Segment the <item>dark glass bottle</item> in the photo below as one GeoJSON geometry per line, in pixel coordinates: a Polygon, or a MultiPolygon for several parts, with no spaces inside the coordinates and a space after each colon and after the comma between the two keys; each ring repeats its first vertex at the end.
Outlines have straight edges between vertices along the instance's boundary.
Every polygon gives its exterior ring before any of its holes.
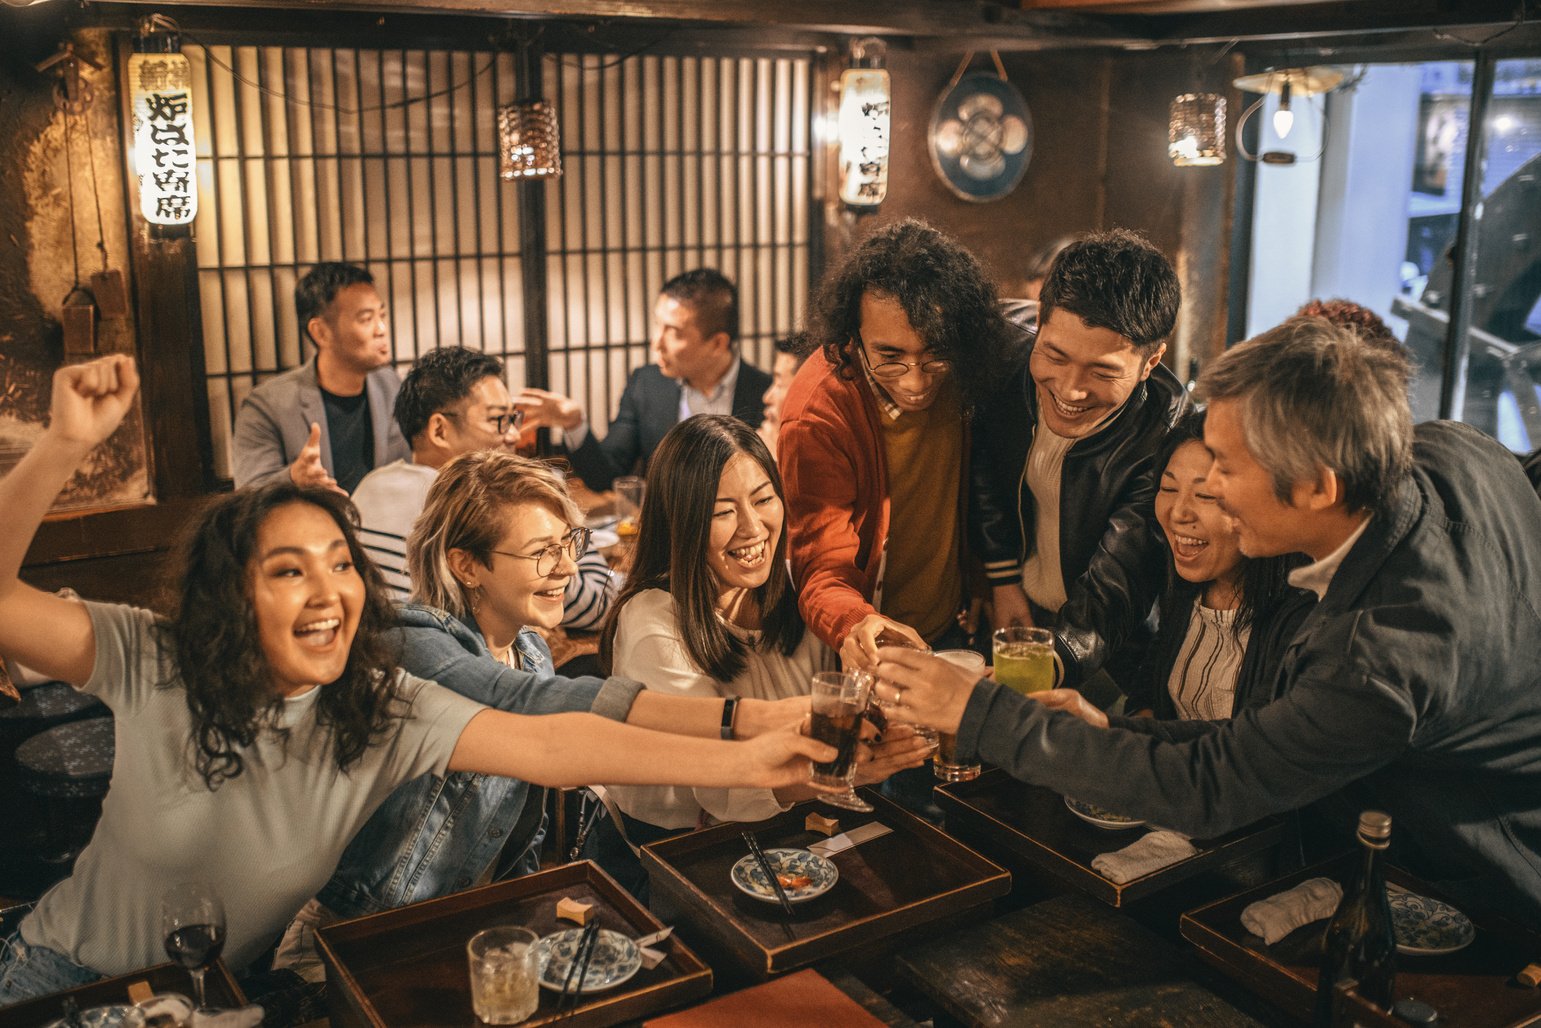
{"type": "Polygon", "coordinates": [[[1343,980],[1354,980],[1357,994],[1386,1011],[1393,1006],[1396,949],[1394,933],[1384,876],[1383,854],[1390,841],[1391,817],[1381,811],[1364,811],[1359,820],[1358,835],[1363,851],[1359,868],[1325,932],[1317,995],[1316,1025],[1332,1026],[1334,987],[1343,980]]]}

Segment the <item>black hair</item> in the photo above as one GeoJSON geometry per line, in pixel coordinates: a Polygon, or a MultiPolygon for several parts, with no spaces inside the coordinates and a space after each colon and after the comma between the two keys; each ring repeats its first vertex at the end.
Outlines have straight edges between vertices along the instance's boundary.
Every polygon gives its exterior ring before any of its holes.
{"type": "Polygon", "coordinates": [[[1062,309],[1081,318],[1089,327],[1106,328],[1129,340],[1142,355],[1148,358],[1173,331],[1181,301],[1181,290],[1175,271],[1166,256],[1142,235],[1122,228],[1077,239],[1060,251],[1049,270],[1040,293],[1039,325],[1046,324],[1055,310],[1062,309]]]}
{"type": "Polygon", "coordinates": [[[374,285],[374,278],[369,271],[360,266],[338,262],[324,262],[314,266],[297,284],[295,290],[295,306],[299,328],[311,342],[315,342],[308,329],[309,322],[315,317],[324,315],[340,291],[349,286],[360,284],[374,285]]]}
{"type": "MultiPolygon", "coordinates": [[[[308,504],[325,512],[339,528],[365,586],[365,601],[342,676],[332,683],[318,683],[317,722],[330,729],[334,761],[344,771],[357,764],[369,747],[399,725],[400,705],[394,683],[399,656],[393,641],[394,613],[381,578],[356,539],[357,513],[347,498],[327,489],[298,486],[286,480],[220,497],[196,520],[180,546],[180,572],[172,616],[161,623],[161,639],[172,652],[191,717],[195,769],[210,789],[241,775],[246,767],[242,750],[252,745],[284,702],[273,688],[272,673],[262,646],[250,592],[250,571],[260,527],[273,512],[292,503],[308,504]]],[[[286,738],[286,729],[269,729],[286,738]]]]}
{"type": "MultiPolygon", "coordinates": [[[[707,561],[706,549],[722,473],[733,457],[743,454],[753,459],[763,470],[784,507],[785,494],[776,463],[756,431],[738,419],[727,415],[698,415],[680,422],[666,435],[651,460],[633,567],[604,627],[601,642],[601,664],[610,668],[618,616],[632,597],[646,589],[663,589],[672,595],[683,646],[695,666],[718,682],[729,682],[743,671],[747,661],[746,644],[730,633],[717,614],[718,585],[707,561]]],[[[790,655],[798,648],[805,630],[786,564],[788,526],[784,516],[780,538],[775,541],[768,580],[753,593],[761,617],[761,648],[790,655]]]]}
{"type": "Polygon", "coordinates": [[[840,266],[824,278],[813,306],[810,331],[822,344],[825,356],[843,378],[854,379],[860,372],[859,342],[862,298],[870,291],[897,300],[913,328],[936,358],[951,361],[967,413],[996,387],[1008,332],[994,288],[977,259],[957,241],[917,219],[907,219],[876,231],[852,251],[840,266]]]}
{"type": "Polygon", "coordinates": [[[719,332],[726,332],[731,346],[739,337],[738,292],[732,281],[715,269],[701,268],[682,273],[668,280],[660,291],[660,295],[669,297],[691,309],[694,321],[703,338],[708,338],[719,332]]]}
{"type": "Polygon", "coordinates": [[[503,378],[504,366],[501,360],[492,355],[458,346],[439,347],[422,355],[404,377],[395,401],[394,415],[404,438],[411,445],[426,427],[434,413],[447,412],[456,404],[468,397],[473,387],[487,377],[503,378]]]}

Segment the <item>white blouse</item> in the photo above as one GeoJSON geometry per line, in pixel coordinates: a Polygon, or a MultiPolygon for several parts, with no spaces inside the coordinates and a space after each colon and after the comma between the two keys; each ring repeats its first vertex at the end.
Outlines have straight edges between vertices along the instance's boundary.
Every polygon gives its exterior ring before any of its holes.
{"type": "Polygon", "coordinates": [[[1169,677],[1168,688],[1179,718],[1193,720],[1225,720],[1232,716],[1237,679],[1250,635],[1250,626],[1239,634],[1232,631],[1237,610],[1213,610],[1195,600],[1187,631],[1169,677]]]}
{"type": "MultiPolygon", "coordinates": [[[[648,589],[632,597],[619,612],[613,650],[613,674],[642,682],[646,688],[679,696],[735,696],[767,700],[810,695],[812,674],[838,668],[835,654],[808,630],[792,655],[750,648],[744,670],[731,682],[720,684],[699,670],[691,660],[679,631],[673,598],[666,590],[648,589]]],[[[771,790],[651,786],[611,786],[607,789],[625,814],[652,825],[673,829],[695,828],[703,822],[703,813],[714,821],[759,821],[785,810],[771,790]]],[[[752,646],[758,642],[762,633],[728,624],[730,633],[752,646]]]]}

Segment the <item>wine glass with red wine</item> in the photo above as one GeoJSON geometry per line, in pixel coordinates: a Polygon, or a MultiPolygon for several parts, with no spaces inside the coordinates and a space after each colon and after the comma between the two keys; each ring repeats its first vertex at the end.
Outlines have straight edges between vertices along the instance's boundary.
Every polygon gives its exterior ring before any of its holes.
{"type": "Polygon", "coordinates": [[[165,951],[171,959],[187,969],[193,980],[197,1008],[207,1008],[204,979],[207,969],[220,955],[226,938],[226,923],[224,907],[218,896],[208,884],[199,882],[177,884],[163,894],[160,906],[165,951]]]}

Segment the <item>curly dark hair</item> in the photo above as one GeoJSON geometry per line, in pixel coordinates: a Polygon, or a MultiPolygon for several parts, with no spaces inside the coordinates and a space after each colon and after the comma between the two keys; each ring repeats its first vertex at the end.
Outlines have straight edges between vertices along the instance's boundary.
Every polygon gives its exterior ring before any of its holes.
{"type": "Polygon", "coordinates": [[[907,219],[878,230],[858,245],[838,268],[824,278],[810,315],[810,334],[821,341],[825,356],[843,378],[852,379],[861,374],[858,346],[862,297],[869,291],[896,299],[916,332],[936,358],[950,360],[962,390],[966,413],[995,388],[1009,333],[993,285],[976,258],[954,239],[916,219],[907,219]]]}
{"type": "MultiPolygon", "coordinates": [[[[761,467],[783,505],[786,496],[774,458],[755,430],[732,416],[701,414],[680,422],[665,436],[651,461],[634,565],[604,627],[601,642],[601,666],[610,669],[619,615],[631,598],[646,589],[663,589],[672,595],[683,646],[696,667],[720,683],[729,682],[745,670],[748,646],[727,631],[715,610],[719,587],[706,557],[716,496],[724,469],[735,456],[747,455],[761,467]]],[[[788,528],[784,520],[781,536],[775,542],[768,580],[753,592],[761,617],[761,650],[792,654],[800,644],[805,630],[786,563],[788,528]]]]}
{"type": "Polygon", "coordinates": [[[1149,357],[1173,331],[1181,302],[1181,289],[1176,273],[1167,257],[1141,234],[1121,228],[1076,239],[1059,252],[1048,272],[1040,293],[1039,325],[1046,324],[1055,310],[1062,309],[1079,317],[1091,328],[1106,328],[1129,340],[1142,356],[1149,357]]]}
{"type": "Polygon", "coordinates": [[[380,575],[356,539],[357,515],[349,499],[329,490],[302,487],[283,481],[259,488],[239,491],[217,499],[192,526],[180,545],[180,571],[171,616],[161,623],[161,645],[176,657],[171,679],[162,687],[183,687],[193,724],[192,743],[196,770],[210,790],[245,771],[242,749],[253,745],[262,730],[274,730],[287,740],[287,730],[267,727],[283,701],[272,689],[270,668],[261,646],[247,582],[259,527],[272,512],[291,503],[309,504],[323,510],[340,528],[365,587],[365,602],[343,674],[334,682],[324,683],[316,702],[318,723],[331,729],[334,759],[342,771],[356,765],[368,748],[398,726],[403,712],[394,683],[399,654],[387,632],[396,620],[380,575]]]}

